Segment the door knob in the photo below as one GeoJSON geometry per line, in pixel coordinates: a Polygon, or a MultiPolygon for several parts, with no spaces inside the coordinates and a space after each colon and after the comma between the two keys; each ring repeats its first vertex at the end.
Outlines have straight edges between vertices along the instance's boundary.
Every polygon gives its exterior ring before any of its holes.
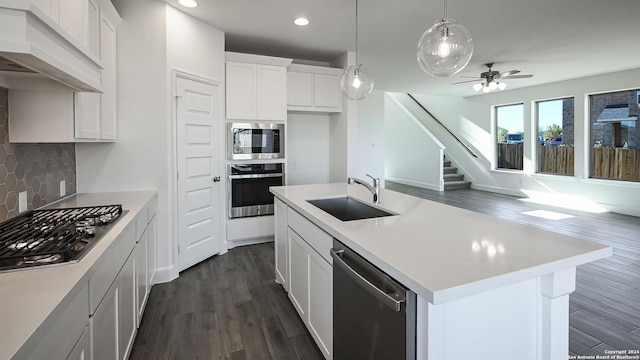
{"type": "Polygon", "coordinates": [[[213,178],[213,182],[220,182],[221,179],[220,176],[216,176],[213,178]]]}

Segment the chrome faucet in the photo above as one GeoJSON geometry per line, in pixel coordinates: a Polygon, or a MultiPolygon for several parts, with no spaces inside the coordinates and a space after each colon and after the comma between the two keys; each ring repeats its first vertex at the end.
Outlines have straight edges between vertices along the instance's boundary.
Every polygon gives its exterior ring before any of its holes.
{"type": "Polygon", "coordinates": [[[368,174],[365,175],[369,177],[373,180],[373,185],[371,185],[364,180],[349,177],[347,180],[348,184],[352,184],[356,183],[365,186],[373,195],[373,203],[378,204],[380,203],[380,179],[372,176],[368,174]]]}

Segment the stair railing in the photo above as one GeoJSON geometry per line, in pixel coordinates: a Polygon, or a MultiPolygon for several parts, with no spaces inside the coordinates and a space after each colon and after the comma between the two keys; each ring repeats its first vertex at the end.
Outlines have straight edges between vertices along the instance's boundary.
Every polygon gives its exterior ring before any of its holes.
{"type": "Polygon", "coordinates": [[[478,156],[468,145],[463,142],[440,121],[415,98],[410,94],[407,93],[408,96],[424,111],[437,123],[445,129],[455,140],[469,152],[473,157],[478,158],[478,156]]]}

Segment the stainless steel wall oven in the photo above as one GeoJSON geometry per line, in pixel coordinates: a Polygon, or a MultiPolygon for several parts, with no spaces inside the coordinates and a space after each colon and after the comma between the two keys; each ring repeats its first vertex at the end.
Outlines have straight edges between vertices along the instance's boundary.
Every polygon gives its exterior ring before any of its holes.
{"type": "Polygon", "coordinates": [[[284,135],[284,124],[272,123],[229,123],[227,126],[228,139],[227,140],[227,156],[229,160],[279,159],[285,157],[284,135]]]}
{"type": "Polygon", "coordinates": [[[274,213],[274,201],[273,196],[269,191],[269,186],[281,186],[285,184],[285,179],[283,163],[261,163],[259,164],[231,164],[228,169],[229,183],[228,199],[229,209],[229,218],[269,215],[274,213]]]}

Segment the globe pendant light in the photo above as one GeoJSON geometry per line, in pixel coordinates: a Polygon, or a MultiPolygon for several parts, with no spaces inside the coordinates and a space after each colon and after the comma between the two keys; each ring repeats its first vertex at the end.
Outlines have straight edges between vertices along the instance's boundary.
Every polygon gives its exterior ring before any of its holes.
{"type": "Polygon", "coordinates": [[[469,31],[463,26],[458,24],[456,20],[447,18],[447,1],[445,0],[444,5],[444,17],[424,32],[419,41],[417,48],[417,59],[420,66],[425,72],[433,76],[439,76],[444,77],[451,76],[459,72],[466,67],[470,60],[473,52],[473,42],[469,31]]]}
{"type": "MultiPolygon", "coordinates": [[[[367,97],[372,92],[374,85],[373,79],[369,72],[362,64],[356,65],[349,65],[342,75],[340,82],[341,91],[350,99],[355,100],[361,100],[367,97]]],[[[355,33],[356,37],[356,64],[359,62],[357,61],[358,55],[358,0],[356,0],[356,29],[355,33]]]]}

